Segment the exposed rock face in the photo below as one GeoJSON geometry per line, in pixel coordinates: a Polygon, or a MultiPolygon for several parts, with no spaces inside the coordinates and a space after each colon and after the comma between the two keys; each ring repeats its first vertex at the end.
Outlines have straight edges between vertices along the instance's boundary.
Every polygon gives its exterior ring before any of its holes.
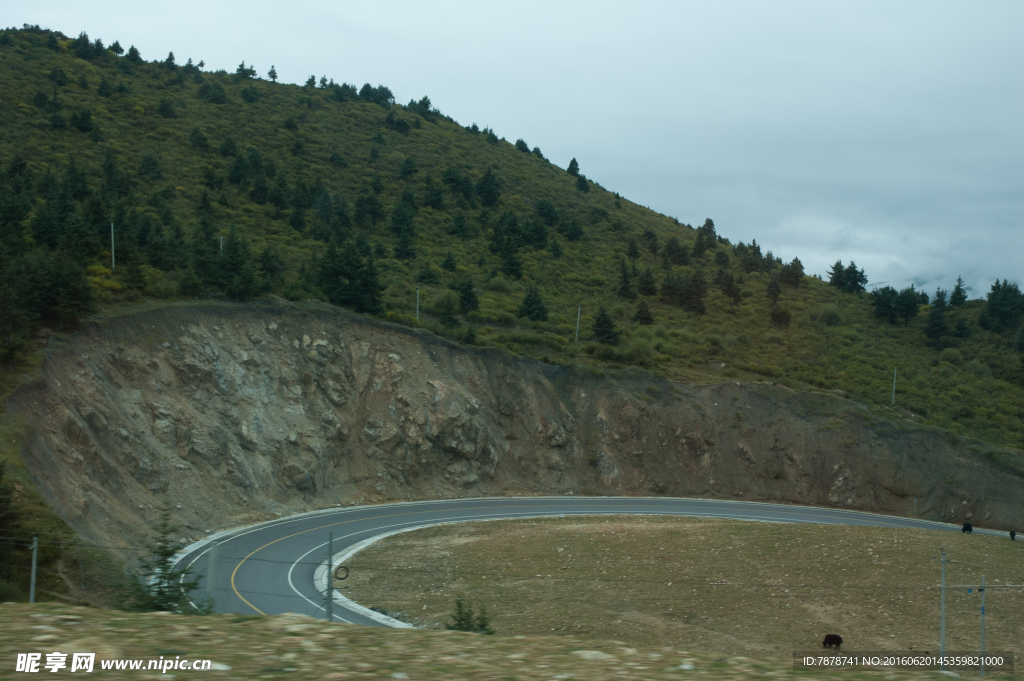
{"type": "Polygon", "coordinates": [[[940,431],[875,424],[864,407],[834,395],[798,394],[780,387],[725,384],[689,388],[646,375],[612,379],[512,358],[498,352],[453,346],[430,335],[320,307],[199,305],[161,309],[90,326],[65,343],[52,342],[42,380],[22,388],[9,402],[9,410],[27,417],[34,431],[24,456],[39,486],[62,516],[84,536],[116,542],[132,536],[163,502],[177,507],[191,534],[283,513],[337,503],[518,493],[707,496],[839,506],[910,515],[916,497],[919,515],[950,520],[987,517],[989,527],[1019,522],[1021,479],[1008,465],[997,465],[940,431]]]}

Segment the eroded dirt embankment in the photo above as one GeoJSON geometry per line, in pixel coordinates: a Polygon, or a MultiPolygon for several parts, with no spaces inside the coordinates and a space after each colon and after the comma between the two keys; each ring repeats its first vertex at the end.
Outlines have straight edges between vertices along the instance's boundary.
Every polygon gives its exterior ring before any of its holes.
{"type": "Polygon", "coordinates": [[[910,515],[916,497],[918,515],[1006,528],[1020,520],[1020,474],[940,431],[875,421],[863,406],[831,395],[798,393],[779,387],[730,383],[689,388],[645,374],[611,378],[447,343],[433,336],[326,308],[266,304],[173,306],[92,324],[66,341],[52,340],[41,381],[22,386],[8,402],[9,411],[27,419],[33,430],[24,454],[35,481],[59,514],[86,538],[122,543],[135,536],[163,502],[176,507],[188,535],[325,505],[388,500],[526,493],[703,496],[830,505],[910,515]]]}

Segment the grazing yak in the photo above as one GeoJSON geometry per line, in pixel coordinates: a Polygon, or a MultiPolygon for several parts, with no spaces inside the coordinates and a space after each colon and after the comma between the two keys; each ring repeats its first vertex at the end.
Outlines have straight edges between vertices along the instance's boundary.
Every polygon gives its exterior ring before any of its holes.
{"type": "Polygon", "coordinates": [[[834,634],[827,634],[822,643],[823,648],[833,648],[838,652],[843,641],[841,636],[834,634]]]}
{"type": "Polygon", "coordinates": [[[1015,539],[1016,534],[1014,530],[1010,530],[1009,534],[1011,541],[1014,541],[1015,539]]]}
{"type": "Polygon", "coordinates": [[[963,524],[962,531],[964,533],[972,533],[973,529],[972,525],[970,522],[966,522],[963,524]]]}

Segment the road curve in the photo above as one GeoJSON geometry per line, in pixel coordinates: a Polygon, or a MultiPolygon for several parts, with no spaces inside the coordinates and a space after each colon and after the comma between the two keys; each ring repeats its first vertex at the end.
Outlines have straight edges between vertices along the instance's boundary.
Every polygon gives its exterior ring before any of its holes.
{"type": "MultiPolygon", "coordinates": [[[[607,497],[504,497],[414,502],[329,509],[289,517],[224,532],[184,549],[177,565],[189,566],[202,577],[204,586],[212,579],[215,611],[222,613],[259,614],[301,613],[318,618],[325,617],[323,594],[314,585],[314,571],[326,560],[328,536],[332,532],[334,553],[379,534],[438,523],[506,518],[570,515],[634,514],[694,516],[777,522],[836,524],[957,531],[960,527],[936,522],[839,509],[706,499],[607,497]]],[[[332,611],[336,621],[381,627],[380,622],[336,603],[332,611]]],[[[209,593],[205,586],[192,595],[201,599],[209,593]]]]}

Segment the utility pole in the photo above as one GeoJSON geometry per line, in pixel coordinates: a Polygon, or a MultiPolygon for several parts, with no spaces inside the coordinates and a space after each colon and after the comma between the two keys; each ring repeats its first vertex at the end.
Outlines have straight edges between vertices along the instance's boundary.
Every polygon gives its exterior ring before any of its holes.
{"type": "Polygon", "coordinates": [[[112,221],[111,226],[111,247],[112,271],[116,270],[115,251],[114,223],[112,221]]]}
{"type": "Polygon", "coordinates": [[[420,286],[421,285],[417,284],[416,289],[416,319],[418,322],[419,318],[420,296],[420,286]]]}
{"type": "Polygon", "coordinates": [[[576,329],[575,338],[575,342],[578,342],[579,329],[581,310],[581,305],[578,306],[578,311],[576,329]]]}
{"type": "Polygon", "coordinates": [[[980,641],[980,658],[981,660],[980,675],[983,679],[985,675],[985,665],[984,661],[985,647],[985,578],[983,574],[981,577],[981,585],[980,589],[981,595],[981,618],[980,641]]]}
{"type": "Polygon", "coordinates": [[[223,250],[223,241],[224,237],[222,236],[220,236],[220,251],[222,254],[223,250]]]}
{"type": "Polygon", "coordinates": [[[327,585],[326,616],[329,622],[333,622],[333,567],[332,563],[333,559],[333,532],[329,533],[328,548],[327,575],[327,585]]]}
{"type": "Polygon", "coordinates": [[[36,578],[37,570],[38,539],[37,534],[33,533],[32,538],[32,554],[31,565],[30,586],[29,603],[35,604],[36,578]]]}
{"type": "Polygon", "coordinates": [[[897,369],[895,366],[894,369],[893,385],[892,392],[892,401],[891,403],[894,407],[895,401],[895,395],[896,383],[897,369]]]}
{"type": "MultiPolygon", "coordinates": [[[[944,658],[945,654],[945,635],[946,631],[945,622],[945,607],[946,585],[946,567],[947,561],[944,547],[941,551],[941,558],[937,559],[933,559],[941,563],[941,580],[940,613],[940,658],[944,658]]],[[[940,669],[944,671],[944,660],[940,660],[940,669]]]]}

